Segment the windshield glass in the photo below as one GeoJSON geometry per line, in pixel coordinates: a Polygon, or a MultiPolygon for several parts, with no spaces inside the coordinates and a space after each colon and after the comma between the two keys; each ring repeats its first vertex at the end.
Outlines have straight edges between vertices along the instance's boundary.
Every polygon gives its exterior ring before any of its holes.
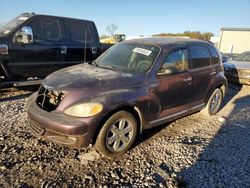
{"type": "Polygon", "coordinates": [[[29,18],[28,16],[20,16],[18,17],[17,17],[13,19],[4,25],[0,28],[0,35],[6,35],[12,31],[21,24],[29,18]]]}
{"type": "Polygon", "coordinates": [[[237,56],[234,60],[239,61],[245,61],[250,62],[250,52],[245,52],[237,56]]]}
{"type": "Polygon", "coordinates": [[[96,64],[101,67],[113,69],[122,71],[126,72],[145,73],[149,70],[153,63],[159,52],[159,48],[158,47],[139,44],[129,44],[121,43],[115,45],[108,50],[96,60],[96,64]]]}

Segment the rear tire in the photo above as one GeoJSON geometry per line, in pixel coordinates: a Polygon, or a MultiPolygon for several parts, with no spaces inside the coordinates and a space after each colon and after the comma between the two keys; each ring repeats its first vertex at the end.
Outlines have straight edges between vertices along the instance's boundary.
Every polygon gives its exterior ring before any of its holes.
{"type": "Polygon", "coordinates": [[[120,155],[124,153],[130,149],[136,138],[138,128],[136,119],[135,118],[131,113],[124,111],[121,111],[114,113],[104,124],[99,133],[94,147],[100,152],[109,157],[120,155]]]}
{"type": "Polygon", "coordinates": [[[217,90],[216,88],[210,97],[207,103],[205,108],[202,110],[201,111],[202,114],[207,116],[211,116],[216,114],[219,110],[223,99],[223,94],[221,90],[217,88],[217,90]]]}

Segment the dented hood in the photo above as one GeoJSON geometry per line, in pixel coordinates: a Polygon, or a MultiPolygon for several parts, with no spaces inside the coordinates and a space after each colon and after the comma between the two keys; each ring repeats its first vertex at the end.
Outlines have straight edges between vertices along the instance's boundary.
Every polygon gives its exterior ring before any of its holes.
{"type": "Polygon", "coordinates": [[[82,64],[62,69],[51,74],[45,78],[43,83],[44,87],[53,89],[58,90],[62,90],[66,91],[77,90],[85,88],[91,89],[92,88],[105,89],[112,88],[110,89],[118,88],[131,87],[135,85],[140,85],[144,83],[145,75],[141,74],[136,74],[126,73],[114,70],[107,69],[105,68],[99,67],[85,63],[86,64],[82,64]]]}

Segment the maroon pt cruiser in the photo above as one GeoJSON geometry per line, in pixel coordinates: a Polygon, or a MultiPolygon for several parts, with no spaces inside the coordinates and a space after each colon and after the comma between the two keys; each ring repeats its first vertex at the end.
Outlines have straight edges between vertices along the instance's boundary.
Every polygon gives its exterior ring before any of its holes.
{"type": "Polygon", "coordinates": [[[115,45],[103,54],[95,61],[66,68],[50,74],[43,82],[39,90],[31,96],[27,105],[30,130],[35,134],[57,143],[74,147],[83,147],[93,144],[97,150],[108,156],[118,155],[127,151],[132,145],[137,136],[144,130],[176,119],[198,111],[208,115],[213,115],[217,113],[227,89],[227,81],[224,75],[220,54],[210,43],[198,40],[177,38],[147,38],[125,41],[115,45]]]}

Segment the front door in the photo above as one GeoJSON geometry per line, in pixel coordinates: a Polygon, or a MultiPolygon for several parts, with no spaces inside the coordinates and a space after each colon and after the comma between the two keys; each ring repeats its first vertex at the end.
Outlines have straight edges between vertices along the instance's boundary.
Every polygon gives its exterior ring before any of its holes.
{"type": "Polygon", "coordinates": [[[187,69],[188,69],[188,60],[187,51],[184,47],[180,49],[176,49],[170,52],[167,56],[161,68],[158,73],[157,78],[157,83],[150,86],[151,95],[155,98],[151,104],[151,110],[156,110],[151,114],[157,114],[156,117],[151,117],[155,120],[152,121],[157,121],[182,112],[188,109],[190,103],[193,99],[192,86],[192,77],[190,73],[187,69]]]}
{"type": "Polygon", "coordinates": [[[12,56],[11,62],[9,65],[12,74],[23,77],[45,77],[50,73],[61,68],[64,60],[62,45],[63,45],[62,41],[63,39],[62,32],[59,19],[55,18],[47,17],[36,17],[32,20],[26,25],[32,28],[34,38],[34,42],[31,44],[15,43],[11,44],[10,50],[11,58],[12,56]]]}

